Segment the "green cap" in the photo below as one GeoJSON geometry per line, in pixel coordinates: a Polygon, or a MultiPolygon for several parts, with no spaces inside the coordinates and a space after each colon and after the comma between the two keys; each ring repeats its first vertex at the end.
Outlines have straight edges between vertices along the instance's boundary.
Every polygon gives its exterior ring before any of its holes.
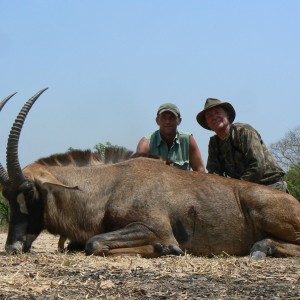
{"type": "Polygon", "coordinates": [[[177,106],[171,103],[164,103],[166,104],[162,104],[158,109],[157,114],[158,115],[166,111],[169,111],[173,113],[176,117],[180,117],[180,112],[177,106]]]}

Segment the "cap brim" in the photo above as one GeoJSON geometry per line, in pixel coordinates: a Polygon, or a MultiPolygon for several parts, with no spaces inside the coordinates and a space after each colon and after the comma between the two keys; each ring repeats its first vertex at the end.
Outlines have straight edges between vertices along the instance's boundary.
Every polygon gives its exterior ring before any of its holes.
{"type": "Polygon", "coordinates": [[[180,115],[175,111],[171,109],[167,108],[169,109],[163,109],[159,111],[158,115],[159,115],[164,112],[168,111],[172,113],[177,117],[180,115]]]}

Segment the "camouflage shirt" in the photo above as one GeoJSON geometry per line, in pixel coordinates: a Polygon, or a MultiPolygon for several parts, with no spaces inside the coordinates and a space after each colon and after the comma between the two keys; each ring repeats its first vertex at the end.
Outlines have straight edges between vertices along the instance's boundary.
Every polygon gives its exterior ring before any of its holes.
{"type": "Polygon", "coordinates": [[[272,156],[263,142],[258,132],[248,124],[236,123],[231,125],[230,132],[228,136],[223,140],[216,135],[210,138],[209,147],[209,154],[207,164],[207,169],[209,173],[214,173],[220,175],[234,178],[266,185],[270,184],[284,176],[284,173],[272,156]]]}

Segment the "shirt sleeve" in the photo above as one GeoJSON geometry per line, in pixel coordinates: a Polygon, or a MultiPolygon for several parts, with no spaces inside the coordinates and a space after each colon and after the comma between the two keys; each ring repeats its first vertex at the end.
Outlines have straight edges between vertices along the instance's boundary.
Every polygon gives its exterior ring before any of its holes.
{"type": "Polygon", "coordinates": [[[246,167],[240,179],[242,180],[254,182],[259,182],[261,178],[262,178],[266,168],[264,155],[263,148],[261,143],[261,139],[255,131],[244,128],[242,128],[239,133],[239,138],[241,149],[245,157],[245,165],[246,167]]]}

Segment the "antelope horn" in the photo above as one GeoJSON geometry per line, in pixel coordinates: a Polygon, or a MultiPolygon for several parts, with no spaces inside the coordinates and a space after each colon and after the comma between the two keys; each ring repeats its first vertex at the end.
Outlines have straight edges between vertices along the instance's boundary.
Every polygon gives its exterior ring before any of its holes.
{"type": "MultiPolygon", "coordinates": [[[[3,187],[4,186],[9,183],[9,178],[7,173],[5,169],[4,168],[0,162],[0,183],[3,187]]],[[[12,97],[17,93],[14,93],[4,99],[0,104],[0,112],[4,106],[8,101],[11,97],[12,97]]]]}
{"type": "Polygon", "coordinates": [[[8,101],[8,100],[16,94],[16,92],[12,94],[1,101],[0,106],[0,112],[4,106],[8,101]]]}
{"type": "Polygon", "coordinates": [[[20,166],[18,156],[18,144],[22,128],[26,117],[28,113],[32,106],[41,94],[49,88],[46,88],[41,90],[37,93],[25,103],[23,107],[19,113],[11,129],[8,140],[6,154],[7,165],[7,169],[8,175],[10,180],[13,185],[18,185],[22,183],[25,179],[20,166]]]}

